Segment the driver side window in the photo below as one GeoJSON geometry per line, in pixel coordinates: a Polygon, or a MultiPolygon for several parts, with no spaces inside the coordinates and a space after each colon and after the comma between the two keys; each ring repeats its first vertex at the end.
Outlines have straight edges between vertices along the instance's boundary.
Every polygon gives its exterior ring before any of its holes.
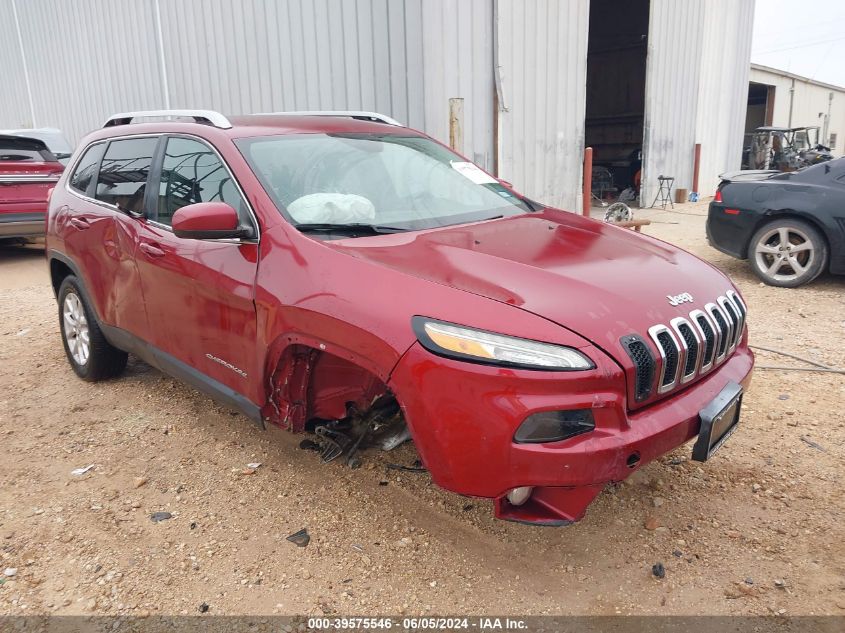
{"type": "Polygon", "coordinates": [[[170,137],[167,141],[160,181],[156,220],[163,225],[171,226],[173,214],[182,207],[199,202],[225,202],[238,211],[242,224],[249,225],[250,221],[246,206],[231,174],[214,151],[207,145],[196,140],[179,137],[170,137]]]}
{"type": "Polygon", "coordinates": [[[120,139],[110,142],[101,163],[95,189],[95,199],[113,205],[123,211],[140,214],[145,211],[144,200],[149,172],[158,140],[155,136],[144,138],[120,139]]]}

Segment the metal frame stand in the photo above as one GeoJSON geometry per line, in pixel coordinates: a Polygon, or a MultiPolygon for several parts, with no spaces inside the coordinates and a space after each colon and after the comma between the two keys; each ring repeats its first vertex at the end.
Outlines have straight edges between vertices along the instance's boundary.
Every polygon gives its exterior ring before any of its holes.
{"type": "Polygon", "coordinates": [[[674,205],[671,196],[671,192],[675,177],[658,176],[659,186],[658,192],[650,208],[654,208],[659,201],[663,209],[666,209],[667,202],[674,210],[674,205]]]}

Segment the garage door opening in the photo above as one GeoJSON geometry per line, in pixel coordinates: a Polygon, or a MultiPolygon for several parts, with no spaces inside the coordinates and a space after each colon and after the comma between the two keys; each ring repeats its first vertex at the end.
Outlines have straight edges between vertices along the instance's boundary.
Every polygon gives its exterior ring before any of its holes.
{"type": "Polygon", "coordinates": [[[749,86],[742,158],[742,167],[747,169],[751,158],[753,133],[758,128],[772,125],[773,119],[775,92],[776,86],[753,82],[749,82],[749,86]]]}
{"type": "Polygon", "coordinates": [[[605,203],[617,198],[629,204],[638,202],[642,156],[646,85],[647,37],[649,30],[650,0],[591,0],[590,7],[587,70],[585,145],[593,148],[593,195],[605,203]]]}
{"type": "Polygon", "coordinates": [[[754,82],[749,82],[749,88],[745,132],[750,133],[759,127],[772,125],[773,115],[775,86],[768,85],[754,82]]]}

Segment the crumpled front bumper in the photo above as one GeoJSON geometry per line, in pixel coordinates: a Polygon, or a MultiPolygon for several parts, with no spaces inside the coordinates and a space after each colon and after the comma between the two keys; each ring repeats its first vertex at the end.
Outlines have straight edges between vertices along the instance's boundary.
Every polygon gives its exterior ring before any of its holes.
{"type": "Polygon", "coordinates": [[[700,424],[698,414],[730,380],[748,386],[754,356],[743,342],[730,359],[708,376],[650,406],[633,412],[627,412],[624,376],[620,367],[600,350],[590,347],[582,349],[598,365],[593,371],[555,372],[507,369],[437,357],[416,343],[403,357],[391,376],[390,387],[398,398],[422,460],[439,486],[460,494],[494,499],[497,517],[538,524],[559,525],[577,521],[607,483],[622,481],[639,467],[696,437],[700,424]],[[561,442],[538,444],[516,444],[512,435],[527,416],[544,410],[592,409],[596,430],[561,442]],[[530,500],[521,506],[513,506],[504,498],[509,490],[526,485],[535,488],[530,500]]]}

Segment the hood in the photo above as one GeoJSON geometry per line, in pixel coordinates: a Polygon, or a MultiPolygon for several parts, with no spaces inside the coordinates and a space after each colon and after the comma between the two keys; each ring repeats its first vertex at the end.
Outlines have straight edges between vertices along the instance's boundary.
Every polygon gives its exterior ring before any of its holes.
{"type": "Polygon", "coordinates": [[[648,328],[701,308],[733,287],[729,279],[713,267],[681,249],[640,234],[561,211],[547,210],[539,213],[424,232],[402,233],[363,239],[346,239],[326,243],[340,251],[402,272],[524,309],[577,333],[612,354],[621,364],[630,365],[618,339],[631,334],[647,335],[648,328]],[[673,307],[669,297],[688,293],[693,299],[673,307]]]}

